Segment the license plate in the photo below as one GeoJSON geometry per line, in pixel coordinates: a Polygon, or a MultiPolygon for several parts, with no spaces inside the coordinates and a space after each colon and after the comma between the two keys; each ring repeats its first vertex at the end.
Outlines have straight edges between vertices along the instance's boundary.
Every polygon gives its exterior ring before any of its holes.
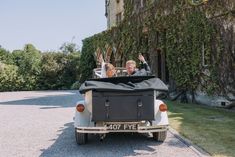
{"type": "Polygon", "coordinates": [[[137,124],[106,124],[106,126],[108,129],[109,130],[137,130],[137,124]]]}

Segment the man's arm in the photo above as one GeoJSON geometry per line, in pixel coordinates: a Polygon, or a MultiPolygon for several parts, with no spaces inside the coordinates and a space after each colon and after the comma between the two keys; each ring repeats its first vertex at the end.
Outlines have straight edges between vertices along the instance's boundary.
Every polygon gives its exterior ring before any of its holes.
{"type": "Polygon", "coordinates": [[[143,62],[144,69],[148,72],[151,73],[151,70],[148,64],[146,63],[148,62],[143,62]]]}
{"type": "Polygon", "coordinates": [[[144,69],[145,69],[147,73],[151,73],[151,70],[149,66],[145,60],[146,59],[142,56],[144,55],[139,54],[139,55],[138,59],[143,63],[144,69]]]}

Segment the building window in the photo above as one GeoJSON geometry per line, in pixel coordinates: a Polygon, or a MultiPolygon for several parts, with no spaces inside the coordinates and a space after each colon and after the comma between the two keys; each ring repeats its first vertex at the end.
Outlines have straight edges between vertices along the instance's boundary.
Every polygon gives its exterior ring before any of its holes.
{"type": "Polygon", "coordinates": [[[122,13],[118,13],[117,15],[116,13],[116,25],[119,25],[121,23],[122,17],[122,13]]]}

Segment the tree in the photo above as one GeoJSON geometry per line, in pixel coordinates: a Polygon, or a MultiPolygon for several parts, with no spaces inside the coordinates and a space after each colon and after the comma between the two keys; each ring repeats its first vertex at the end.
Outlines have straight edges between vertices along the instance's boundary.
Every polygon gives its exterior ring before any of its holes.
{"type": "Polygon", "coordinates": [[[92,38],[88,38],[84,40],[83,41],[83,47],[82,47],[80,63],[79,65],[80,69],[79,68],[80,77],[79,81],[82,83],[83,82],[88,78],[92,76],[93,69],[97,66],[96,65],[94,58],[94,54],[95,50],[93,40],[92,38]]]}
{"type": "Polygon", "coordinates": [[[67,58],[67,63],[64,68],[63,75],[62,73],[64,84],[67,88],[70,88],[72,84],[76,82],[77,80],[78,82],[79,76],[79,70],[80,56],[80,52],[76,52],[78,53],[72,53],[66,56],[67,58]]]}
{"type": "Polygon", "coordinates": [[[2,61],[4,63],[8,64],[12,64],[12,57],[11,53],[0,46],[0,61],[2,61]]]}
{"type": "Polygon", "coordinates": [[[37,78],[40,73],[40,69],[41,55],[40,51],[39,51],[31,44],[26,44],[23,50],[14,50],[12,53],[14,63],[19,69],[19,74],[23,76],[24,76],[24,81],[23,90],[30,90],[37,89],[37,78]]]}
{"type": "Polygon", "coordinates": [[[22,76],[19,76],[18,73],[18,67],[14,65],[8,65],[0,62],[0,92],[5,91],[12,91],[21,89],[21,87],[23,80],[22,76]]]}
{"type": "Polygon", "coordinates": [[[67,54],[79,52],[78,46],[74,43],[70,42],[65,42],[65,44],[64,42],[60,48],[61,51],[65,54],[67,54]]]}
{"type": "Polygon", "coordinates": [[[41,72],[39,77],[38,82],[40,89],[57,89],[58,87],[59,79],[57,78],[61,77],[59,75],[59,70],[60,72],[63,68],[58,62],[56,59],[56,55],[62,55],[63,57],[63,54],[54,53],[52,52],[47,52],[49,53],[44,53],[42,54],[41,67],[41,72]]]}
{"type": "Polygon", "coordinates": [[[41,73],[39,77],[38,83],[40,87],[40,89],[70,89],[73,83],[77,81],[78,77],[79,67],[80,53],[74,53],[67,55],[60,53],[51,52],[47,53],[43,53],[42,55],[41,68],[41,73]]]}

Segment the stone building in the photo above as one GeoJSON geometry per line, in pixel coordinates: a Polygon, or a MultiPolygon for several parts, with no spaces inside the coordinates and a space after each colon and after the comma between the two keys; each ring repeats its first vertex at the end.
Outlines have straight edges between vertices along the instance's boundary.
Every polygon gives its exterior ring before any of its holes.
{"type": "MultiPolygon", "coordinates": [[[[230,58],[234,58],[235,50],[235,33],[235,21],[234,14],[235,16],[235,11],[230,8],[227,12],[215,14],[214,16],[209,18],[211,23],[216,26],[219,31],[217,33],[221,35],[221,40],[224,44],[223,56],[221,56],[221,61],[218,67],[218,71],[220,71],[218,78],[220,78],[222,84],[234,91],[234,82],[232,86],[231,83],[234,79],[234,70],[235,66],[234,61],[230,58]],[[231,17],[228,22],[224,17],[228,15],[232,16],[231,17]]],[[[160,43],[162,37],[159,32],[150,32],[147,26],[144,26],[142,31],[139,31],[143,34],[139,39],[139,45],[143,44],[149,44],[150,41],[154,39],[155,43],[155,48],[150,47],[146,52],[141,52],[147,59],[149,64],[152,69],[152,73],[157,77],[158,77],[166,83],[170,85],[170,87],[174,87],[171,82],[172,82],[169,74],[168,67],[166,60],[167,54],[166,50],[159,47],[160,43]]],[[[117,27],[121,23],[124,18],[124,0],[105,0],[106,10],[105,15],[107,18],[107,29],[111,29],[113,27],[117,27]]],[[[147,8],[148,9],[147,5],[154,3],[152,6],[157,6],[158,0],[127,0],[129,4],[133,5],[133,14],[136,14],[144,19],[147,8]]],[[[197,101],[203,104],[207,104],[220,106],[226,104],[230,102],[223,98],[213,97],[209,98],[206,94],[199,92],[198,94],[197,101]]],[[[205,55],[205,51],[204,44],[202,45],[201,54],[202,55],[201,60],[203,69],[202,73],[209,76],[210,74],[207,67],[209,63],[217,52],[218,48],[214,48],[219,45],[214,42],[211,47],[213,52],[210,57],[212,58],[206,59],[205,55]]],[[[209,1],[207,0],[202,0],[196,1],[192,0],[188,0],[189,4],[194,5],[202,4],[209,1]]],[[[226,4],[229,5],[232,1],[228,0],[226,4]]],[[[212,5],[215,1],[211,1],[208,5],[212,5]]],[[[119,51],[118,43],[116,43],[117,47],[114,47],[119,51]]],[[[167,14],[168,10],[165,10],[164,13],[167,14]]],[[[122,63],[125,63],[125,58],[123,59],[122,63]]],[[[159,8],[155,8],[156,11],[159,8]]],[[[232,99],[235,99],[234,95],[232,99]]]]}
{"type": "MultiPolygon", "coordinates": [[[[119,25],[121,21],[125,18],[124,15],[124,0],[106,0],[105,2],[106,6],[106,10],[105,15],[107,18],[107,29],[111,29],[111,28],[119,25]]],[[[169,80],[169,74],[166,66],[165,55],[164,53],[160,53],[160,51],[154,50],[156,52],[154,56],[152,56],[150,57],[155,58],[154,61],[154,63],[151,59],[149,63],[151,67],[159,67],[157,68],[153,68],[153,72],[157,77],[161,78],[164,82],[168,82],[169,80]]],[[[133,13],[140,13],[145,10],[147,4],[147,0],[131,0],[131,2],[133,5],[134,10],[133,13]]],[[[153,3],[157,0],[151,0],[152,4],[153,3]]],[[[150,56],[146,56],[148,60],[150,56]]],[[[148,30],[142,30],[146,32],[148,30]]]]}
{"type": "MultiPolygon", "coordinates": [[[[124,0],[105,0],[105,15],[107,19],[107,29],[111,29],[111,28],[119,25],[120,23],[124,18],[124,0]]],[[[146,5],[147,0],[132,0],[132,2],[134,6],[134,11],[136,12],[140,12],[138,11],[143,10],[146,5]]],[[[157,0],[151,0],[153,2],[157,0]]]]}
{"type": "Polygon", "coordinates": [[[107,19],[107,29],[111,29],[112,27],[116,26],[123,20],[124,16],[123,17],[124,13],[124,0],[105,0],[105,15],[107,19]]]}

